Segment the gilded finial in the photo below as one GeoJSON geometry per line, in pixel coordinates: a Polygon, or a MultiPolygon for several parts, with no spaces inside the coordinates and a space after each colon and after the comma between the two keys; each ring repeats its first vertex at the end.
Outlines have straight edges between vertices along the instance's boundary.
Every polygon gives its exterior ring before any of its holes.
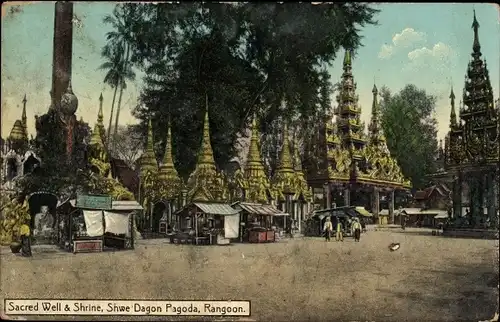
{"type": "Polygon", "coordinates": [[[373,94],[376,95],[378,94],[378,90],[375,83],[374,84],[372,91],[373,94]]]}
{"type": "Polygon", "coordinates": [[[476,18],[475,8],[474,10],[473,8],[473,21],[472,26],[474,33],[473,50],[473,54],[477,54],[472,56],[475,56],[480,55],[480,46],[478,32],[479,26],[480,26],[476,18]]]}
{"type": "Polygon", "coordinates": [[[27,98],[26,94],[24,94],[23,103],[24,104],[28,103],[27,102],[27,98]]]}

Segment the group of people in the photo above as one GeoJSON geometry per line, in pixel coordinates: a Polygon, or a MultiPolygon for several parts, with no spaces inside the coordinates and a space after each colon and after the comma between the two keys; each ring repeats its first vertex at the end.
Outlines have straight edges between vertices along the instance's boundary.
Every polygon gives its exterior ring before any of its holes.
{"type": "MultiPolygon", "coordinates": [[[[354,237],[355,243],[360,241],[361,232],[363,228],[360,222],[359,218],[354,218],[351,223],[350,228],[354,237]]],[[[331,240],[331,236],[334,230],[333,224],[330,217],[327,217],[324,224],[323,230],[325,234],[325,238],[327,242],[331,240]]],[[[343,242],[344,236],[344,230],[343,223],[338,219],[335,226],[335,240],[343,242]]],[[[350,229],[347,226],[346,229],[350,229]]]]}

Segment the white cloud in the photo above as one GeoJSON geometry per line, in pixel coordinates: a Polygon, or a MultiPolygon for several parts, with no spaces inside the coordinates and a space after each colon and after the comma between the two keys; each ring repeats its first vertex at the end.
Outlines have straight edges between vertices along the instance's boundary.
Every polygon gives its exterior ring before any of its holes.
{"type": "Polygon", "coordinates": [[[385,44],[381,47],[378,57],[381,59],[387,59],[391,57],[394,53],[397,48],[407,48],[413,46],[414,44],[421,43],[426,41],[426,34],[423,32],[419,32],[412,28],[405,28],[399,33],[397,33],[393,36],[391,45],[385,44]]]}
{"type": "Polygon", "coordinates": [[[395,47],[409,47],[415,43],[424,42],[426,41],[426,35],[424,32],[420,32],[416,31],[412,28],[405,28],[401,33],[397,33],[393,36],[392,41],[395,47]]]}
{"type": "Polygon", "coordinates": [[[394,50],[393,46],[385,44],[381,47],[378,57],[381,59],[387,59],[391,57],[394,51],[394,50]]]}
{"type": "Polygon", "coordinates": [[[408,63],[403,67],[403,71],[412,73],[425,71],[429,78],[435,77],[437,79],[443,79],[449,76],[450,71],[457,67],[458,60],[457,62],[458,55],[450,46],[442,42],[439,42],[430,47],[425,46],[414,50],[408,53],[408,63]]]}
{"type": "Polygon", "coordinates": [[[420,59],[424,59],[428,57],[443,59],[445,59],[453,55],[453,51],[451,47],[441,42],[439,42],[430,49],[426,47],[419,48],[412,51],[408,53],[408,57],[411,61],[415,61],[420,59]]]}

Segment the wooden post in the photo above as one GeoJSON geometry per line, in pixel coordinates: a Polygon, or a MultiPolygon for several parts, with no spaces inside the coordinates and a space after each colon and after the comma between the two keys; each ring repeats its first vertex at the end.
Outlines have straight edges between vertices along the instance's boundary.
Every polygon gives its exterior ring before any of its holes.
{"type": "Polygon", "coordinates": [[[196,212],[194,216],[195,226],[195,234],[194,239],[195,237],[195,245],[197,245],[198,239],[197,241],[198,231],[198,213],[196,212]]]}
{"type": "Polygon", "coordinates": [[[394,213],[395,191],[393,190],[391,190],[389,194],[389,213],[391,224],[395,224],[394,219],[394,213]]]}

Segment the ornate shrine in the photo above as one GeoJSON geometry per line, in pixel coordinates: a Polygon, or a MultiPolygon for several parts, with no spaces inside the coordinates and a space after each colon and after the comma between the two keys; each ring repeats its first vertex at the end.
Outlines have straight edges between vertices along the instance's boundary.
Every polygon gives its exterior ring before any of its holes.
{"type": "Polygon", "coordinates": [[[315,188],[315,194],[326,195],[326,201],[323,206],[330,208],[332,204],[348,206],[352,204],[359,206],[367,206],[371,203],[372,212],[377,216],[380,210],[380,192],[387,194],[390,215],[393,222],[394,210],[394,192],[398,190],[405,190],[411,187],[411,183],[405,179],[398,164],[391,156],[387,148],[386,140],[381,126],[380,111],[378,100],[378,91],[375,84],[373,90],[373,99],[371,120],[368,130],[368,135],[365,134],[365,126],[360,120],[361,108],[358,104],[358,96],[355,92],[357,87],[352,74],[352,60],[351,53],[348,49],[345,54],[343,64],[343,72],[340,84],[340,92],[337,97],[338,105],[335,110],[333,120],[327,121],[320,133],[318,143],[320,147],[318,155],[319,163],[308,168],[309,172],[308,180],[310,185],[315,188]],[[371,194],[371,201],[365,198],[367,192],[371,194]]]}
{"type": "Polygon", "coordinates": [[[498,196],[499,184],[499,143],[499,133],[500,108],[494,106],[494,97],[486,61],[481,58],[482,54],[478,35],[479,25],[474,11],[472,27],[474,33],[472,57],[468,65],[465,77],[465,83],[462,96],[463,103],[459,103],[459,112],[458,119],[455,107],[455,95],[452,89],[450,96],[451,109],[450,114],[450,129],[445,139],[445,168],[447,176],[453,187],[452,191],[453,209],[454,217],[462,216],[464,206],[469,208],[471,217],[470,225],[477,226],[488,219],[493,222],[498,223],[499,200],[498,196]]]}

